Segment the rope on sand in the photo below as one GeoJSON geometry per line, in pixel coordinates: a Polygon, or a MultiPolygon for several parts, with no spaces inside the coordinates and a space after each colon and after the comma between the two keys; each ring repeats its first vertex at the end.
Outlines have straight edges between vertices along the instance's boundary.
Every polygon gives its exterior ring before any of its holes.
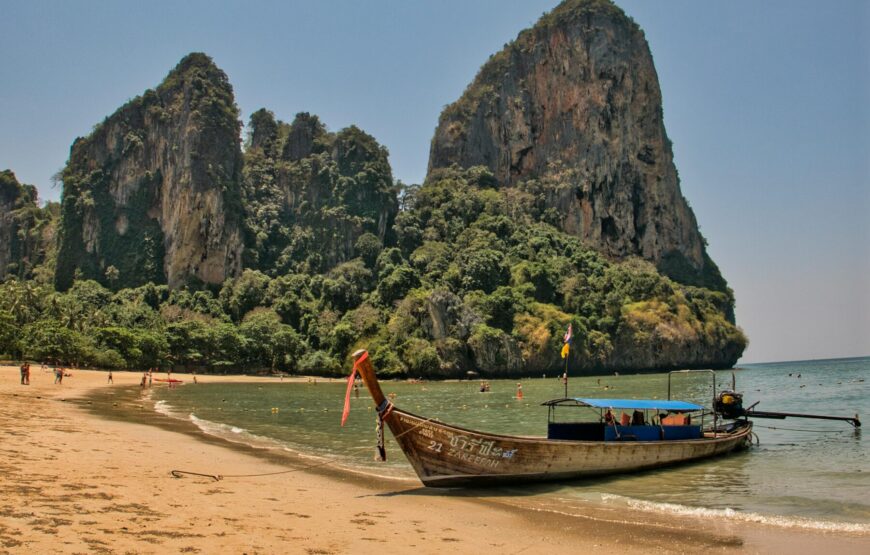
{"type": "Polygon", "coordinates": [[[199,476],[207,477],[211,478],[215,481],[220,481],[223,477],[220,475],[214,475],[194,472],[181,470],[171,470],[170,474],[175,478],[182,478],[183,474],[199,476]]]}
{"type": "Polygon", "coordinates": [[[298,468],[287,470],[274,472],[254,474],[232,475],[211,474],[180,470],[171,470],[170,474],[175,478],[182,478],[183,474],[206,477],[211,478],[215,481],[220,481],[227,478],[244,478],[270,476],[297,472],[333,464],[333,460],[309,465],[298,468]]]}
{"type": "MultiPolygon", "coordinates": [[[[335,460],[327,460],[322,462],[311,464],[288,470],[273,472],[254,474],[232,475],[210,474],[174,469],[169,472],[175,478],[182,478],[182,475],[189,475],[207,477],[216,481],[220,481],[226,478],[241,478],[258,477],[278,475],[297,472],[330,465],[339,462],[335,460]]],[[[372,447],[354,447],[349,450],[370,449],[372,447]]]]}

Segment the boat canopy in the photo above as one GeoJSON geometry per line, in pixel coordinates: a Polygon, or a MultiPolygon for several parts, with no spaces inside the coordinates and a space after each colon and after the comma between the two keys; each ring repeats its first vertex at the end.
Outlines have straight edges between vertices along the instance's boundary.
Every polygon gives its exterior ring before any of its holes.
{"type": "Polygon", "coordinates": [[[543,403],[543,405],[551,406],[571,404],[581,406],[604,409],[643,410],[658,410],[680,412],[684,412],[702,410],[702,406],[684,401],[668,400],[636,399],[601,399],[579,398],[564,398],[562,399],[556,399],[543,403]]]}

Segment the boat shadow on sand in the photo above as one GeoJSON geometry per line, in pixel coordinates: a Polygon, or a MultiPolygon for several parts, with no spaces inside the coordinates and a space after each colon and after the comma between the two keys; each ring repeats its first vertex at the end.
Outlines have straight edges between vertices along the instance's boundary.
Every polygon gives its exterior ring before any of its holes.
{"type": "Polygon", "coordinates": [[[704,481],[709,472],[698,472],[701,468],[709,467],[710,463],[727,457],[729,464],[728,471],[717,475],[716,480],[717,495],[733,490],[737,493],[745,488],[750,475],[743,469],[744,464],[750,460],[751,454],[747,452],[741,452],[708,459],[678,463],[668,466],[619,474],[614,474],[567,480],[504,485],[495,485],[487,487],[473,487],[463,486],[434,488],[423,486],[394,489],[370,494],[365,497],[423,496],[486,499],[510,498],[544,496],[569,491],[573,488],[586,489],[593,488],[603,494],[619,495],[625,480],[640,477],[647,480],[654,481],[656,477],[670,475],[671,481],[675,480],[672,475],[675,471],[685,480],[704,481]]]}

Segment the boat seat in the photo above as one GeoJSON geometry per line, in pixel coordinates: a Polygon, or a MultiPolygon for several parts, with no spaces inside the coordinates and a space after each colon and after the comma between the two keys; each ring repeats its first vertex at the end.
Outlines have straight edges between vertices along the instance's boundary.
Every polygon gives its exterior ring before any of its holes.
{"type": "Polygon", "coordinates": [[[681,426],[688,425],[689,421],[687,415],[683,414],[672,414],[661,419],[661,426],[681,426]]]}

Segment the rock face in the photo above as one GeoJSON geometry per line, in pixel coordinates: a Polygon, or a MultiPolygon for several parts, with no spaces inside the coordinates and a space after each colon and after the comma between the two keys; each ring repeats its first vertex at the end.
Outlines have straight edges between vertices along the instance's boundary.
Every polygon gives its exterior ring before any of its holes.
{"type": "Polygon", "coordinates": [[[22,246],[19,236],[19,224],[16,212],[25,204],[36,199],[29,199],[28,192],[18,181],[11,170],[0,171],[0,277],[5,276],[10,269],[15,274],[17,270],[17,263],[21,257],[22,246]]]}
{"type": "Polygon", "coordinates": [[[76,274],[118,287],[136,286],[151,281],[175,287],[187,283],[219,283],[241,272],[243,243],[240,189],[242,162],[238,113],[227,77],[206,55],[194,53],[186,56],[155,90],[150,90],[126,104],[97,127],[90,136],[75,140],[63,177],[62,217],[55,282],[60,290],[68,288],[76,274]]]}
{"type": "Polygon", "coordinates": [[[670,142],[663,126],[661,93],[653,61],[642,30],[615,5],[605,0],[566,0],[487,62],[459,100],[444,109],[430,147],[429,173],[456,164],[464,168],[480,165],[490,168],[501,185],[527,189],[538,197],[542,212],[550,211],[560,228],[612,257],[641,256],[678,281],[724,290],[726,286],[713,262],[708,258],[693,212],[681,194],[670,142]]]}

